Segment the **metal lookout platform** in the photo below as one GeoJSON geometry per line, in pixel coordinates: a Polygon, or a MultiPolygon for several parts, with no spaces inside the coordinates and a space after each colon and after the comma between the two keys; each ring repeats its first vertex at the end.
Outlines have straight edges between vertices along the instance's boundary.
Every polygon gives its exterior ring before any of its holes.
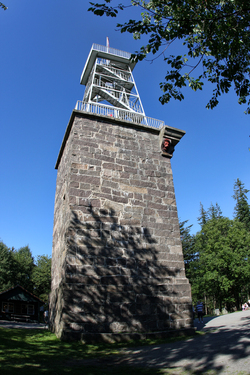
{"type": "Polygon", "coordinates": [[[135,82],[132,72],[136,64],[131,58],[131,54],[127,52],[112,48],[111,49],[107,42],[107,46],[93,44],[89,54],[84,68],[81,77],[80,83],[86,86],[84,96],[82,101],[77,101],[75,109],[80,111],[93,113],[114,118],[132,122],[143,125],[160,129],[164,126],[164,122],[146,116],[142,104],[135,82]]]}

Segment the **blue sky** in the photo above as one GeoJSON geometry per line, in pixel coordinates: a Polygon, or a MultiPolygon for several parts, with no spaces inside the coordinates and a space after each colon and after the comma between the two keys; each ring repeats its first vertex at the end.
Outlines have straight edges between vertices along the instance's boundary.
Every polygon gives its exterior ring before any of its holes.
{"type": "MultiPolygon", "coordinates": [[[[80,75],[93,42],[104,46],[108,35],[111,47],[130,52],[138,50],[141,42],[133,40],[132,36],[115,31],[116,22],[123,19],[98,18],[87,11],[89,4],[87,0],[35,0],[6,0],[7,11],[0,10],[0,69],[0,124],[1,128],[0,153],[1,182],[0,187],[0,239],[9,247],[19,248],[28,244],[34,256],[52,253],[53,212],[57,172],[54,168],[65,130],[76,101],[82,99],[85,87],[80,84],[80,75]]],[[[226,217],[232,218],[235,203],[232,197],[234,181],[238,178],[250,189],[249,161],[250,131],[249,123],[250,117],[244,114],[244,107],[237,104],[237,98],[233,92],[221,97],[219,106],[213,110],[207,110],[205,106],[211,95],[212,87],[208,86],[201,92],[184,91],[185,100],[181,102],[171,102],[163,107],[157,99],[161,94],[159,86],[164,77],[165,64],[160,58],[151,63],[144,61],[137,64],[134,70],[134,77],[147,116],[164,120],[166,125],[185,130],[186,134],[176,148],[172,161],[172,165],[178,212],[180,220],[189,220],[189,224],[193,224],[193,234],[199,230],[197,219],[201,202],[206,209],[217,201],[226,217]]],[[[171,52],[178,53],[178,46],[174,46],[171,52]]],[[[121,16],[125,19],[129,14],[121,16]]]]}

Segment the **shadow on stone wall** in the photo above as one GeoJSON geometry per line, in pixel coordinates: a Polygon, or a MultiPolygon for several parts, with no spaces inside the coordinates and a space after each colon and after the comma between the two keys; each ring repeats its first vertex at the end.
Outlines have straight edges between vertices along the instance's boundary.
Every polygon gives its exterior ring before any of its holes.
{"type": "Polygon", "coordinates": [[[138,333],[156,332],[191,327],[192,322],[190,286],[185,276],[184,265],[181,254],[171,254],[169,249],[159,243],[152,237],[148,228],[135,225],[118,225],[118,219],[119,213],[111,209],[100,209],[90,205],[82,210],[72,211],[72,219],[66,234],[67,252],[63,269],[63,280],[53,301],[53,306],[57,306],[56,311],[52,311],[52,325],[61,325],[61,338],[70,339],[78,339],[95,334],[106,336],[111,334],[138,333]]]}

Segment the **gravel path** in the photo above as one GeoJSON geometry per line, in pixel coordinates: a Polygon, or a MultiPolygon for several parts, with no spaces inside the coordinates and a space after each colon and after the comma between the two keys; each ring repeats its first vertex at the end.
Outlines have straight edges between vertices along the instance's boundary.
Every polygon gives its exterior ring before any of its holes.
{"type": "Polygon", "coordinates": [[[166,368],[171,369],[168,373],[172,375],[177,374],[188,374],[194,372],[202,374],[217,374],[224,375],[228,374],[241,375],[250,374],[250,310],[234,313],[204,320],[204,325],[195,321],[195,325],[199,327],[198,329],[207,332],[207,334],[184,341],[177,342],[172,344],[165,344],[154,346],[140,347],[123,351],[124,357],[116,361],[117,364],[130,365],[144,367],[166,368]]]}
{"type": "Polygon", "coordinates": [[[8,321],[4,320],[0,320],[0,327],[7,328],[14,328],[21,329],[19,328],[26,329],[45,329],[49,328],[43,323],[32,323],[8,321]]]}

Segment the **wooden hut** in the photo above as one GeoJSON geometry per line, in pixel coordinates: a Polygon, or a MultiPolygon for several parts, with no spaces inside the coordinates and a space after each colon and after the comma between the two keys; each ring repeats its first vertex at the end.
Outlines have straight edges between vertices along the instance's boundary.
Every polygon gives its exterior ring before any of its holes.
{"type": "Polygon", "coordinates": [[[4,319],[18,321],[39,321],[40,313],[40,308],[44,305],[43,301],[19,285],[18,285],[0,293],[0,315],[1,319],[4,319]]]}

